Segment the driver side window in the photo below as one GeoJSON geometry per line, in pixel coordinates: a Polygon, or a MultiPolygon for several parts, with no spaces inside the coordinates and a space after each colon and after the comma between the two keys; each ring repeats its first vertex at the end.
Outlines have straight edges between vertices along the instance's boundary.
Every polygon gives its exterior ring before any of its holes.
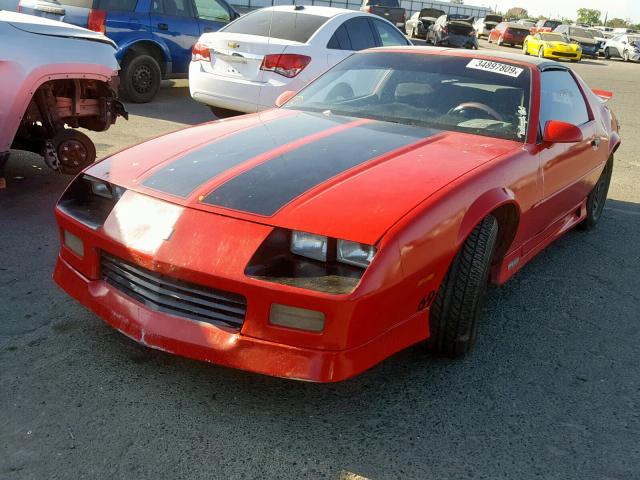
{"type": "Polygon", "coordinates": [[[590,121],[589,113],[582,93],[573,77],[568,71],[561,70],[542,71],[541,78],[541,99],[540,122],[540,131],[543,132],[547,121],[552,120],[557,120],[566,122],[576,126],[580,126],[590,121]]]}

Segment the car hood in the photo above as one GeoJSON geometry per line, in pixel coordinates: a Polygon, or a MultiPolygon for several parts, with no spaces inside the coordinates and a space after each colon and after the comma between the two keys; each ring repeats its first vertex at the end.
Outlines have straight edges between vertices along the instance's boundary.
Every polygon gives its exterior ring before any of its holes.
{"type": "Polygon", "coordinates": [[[115,47],[115,43],[102,34],[97,32],[73,25],[45,18],[13,12],[4,11],[0,11],[0,22],[6,22],[16,29],[35,34],[69,38],[73,38],[100,42],[109,44],[115,47]]]}
{"type": "Polygon", "coordinates": [[[373,244],[396,222],[428,197],[459,177],[496,157],[522,147],[521,143],[467,134],[336,115],[280,109],[193,127],[146,142],[113,155],[88,169],[86,173],[132,190],[184,206],[253,222],[373,244]]]}

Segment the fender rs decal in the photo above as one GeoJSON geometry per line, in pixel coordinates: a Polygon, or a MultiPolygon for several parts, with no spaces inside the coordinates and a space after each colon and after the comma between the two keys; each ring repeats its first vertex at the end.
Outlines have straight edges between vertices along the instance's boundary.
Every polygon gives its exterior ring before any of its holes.
{"type": "Polygon", "coordinates": [[[287,152],[240,174],[221,185],[204,198],[202,203],[264,216],[271,216],[292,200],[328,180],[352,168],[396,150],[421,141],[440,132],[439,130],[390,123],[373,122],[340,131],[287,152]]]}
{"type": "Polygon", "coordinates": [[[284,145],[321,131],[353,121],[353,119],[337,117],[328,117],[318,114],[302,113],[264,123],[248,129],[236,132],[187,153],[154,172],[142,182],[143,186],[178,197],[186,197],[197,189],[227,170],[284,145]]]}

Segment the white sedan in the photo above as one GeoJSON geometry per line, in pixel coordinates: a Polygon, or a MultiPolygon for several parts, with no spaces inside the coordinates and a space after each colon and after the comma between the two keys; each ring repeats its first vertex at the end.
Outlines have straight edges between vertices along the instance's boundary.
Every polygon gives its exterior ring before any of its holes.
{"type": "Polygon", "coordinates": [[[242,112],[249,113],[272,108],[279,95],[286,91],[297,91],[319,75],[355,51],[378,46],[410,45],[411,44],[393,24],[379,17],[362,12],[326,7],[297,5],[263,8],[242,16],[217,32],[203,34],[194,46],[189,72],[189,83],[191,95],[195,100],[209,105],[215,115],[221,118],[242,112]]]}

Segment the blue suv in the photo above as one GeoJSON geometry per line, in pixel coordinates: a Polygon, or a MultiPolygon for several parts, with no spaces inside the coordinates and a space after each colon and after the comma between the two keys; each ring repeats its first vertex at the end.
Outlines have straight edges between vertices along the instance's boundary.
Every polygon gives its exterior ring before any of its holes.
{"type": "Polygon", "coordinates": [[[121,90],[129,100],[138,103],[150,102],[157,94],[162,78],[186,76],[191,58],[191,48],[201,34],[218,30],[240,15],[224,0],[20,0],[17,11],[62,21],[104,33],[118,45],[116,56],[121,66],[121,90]]]}

